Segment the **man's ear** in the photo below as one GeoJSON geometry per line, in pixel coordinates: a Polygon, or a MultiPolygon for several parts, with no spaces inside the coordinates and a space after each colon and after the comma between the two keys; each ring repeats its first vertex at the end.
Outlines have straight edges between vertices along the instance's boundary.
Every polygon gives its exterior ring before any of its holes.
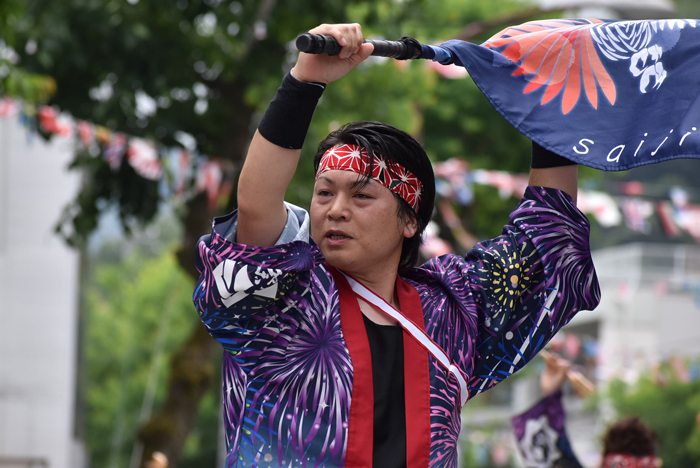
{"type": "Polygon", "coordinates": [[[406,220],[403,230],[403,236],[407,238],[412,238],[416,233],[418,229],[418,224],[415,216],[410,216],[408,220],[406,220]]]}

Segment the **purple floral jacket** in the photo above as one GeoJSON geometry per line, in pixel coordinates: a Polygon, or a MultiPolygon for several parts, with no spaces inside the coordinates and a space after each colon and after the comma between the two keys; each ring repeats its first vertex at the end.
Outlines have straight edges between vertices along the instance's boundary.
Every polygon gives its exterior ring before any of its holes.
{"type": "MultiPolygon", "coordinates": [[[[201,238],[196,253],[200,276],[193,298],[205,328],[224,347],[223,390],[228,455],[226,466],[294,467],[360,467],[371,458],[371,418],[358,409],[371,407],[371,378],[367,379],[367,341],[351,312],[347,302],[316,244],[308,236],[308,214],[288,204],[288,222],[280,241],[273,247],[255,247],[235,243],[236,213],[214,220],[212,234],[201,238]]],[[[434,258],[399,280],[407,295],[414,294],[419,305],[411,318],[425,330],[467,377],[471,395],[487,390],[523,367],[577,311],[596,308],[601,294],[590,254],[588,221],[564,192],[530,186],[499,237],[478,244],[464,257],[451,254],[434,258]]],[[[458,382],[424,350],[412,347],[413,340],[404,336],[406,398],[408,467],[457,467],[457,441],[461,424],[458,382]]]]}

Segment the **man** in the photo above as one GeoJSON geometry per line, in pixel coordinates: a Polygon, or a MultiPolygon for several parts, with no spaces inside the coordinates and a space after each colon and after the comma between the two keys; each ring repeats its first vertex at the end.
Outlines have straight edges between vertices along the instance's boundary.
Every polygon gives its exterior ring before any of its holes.
{"type": "MultiPolygon", "coordinates": [[[[512,422],[519,449],[528,468],[578,468],[582,467],[572,449],[565,429],[566,415],[562,403],[562,385],[568,376],[574,386],[581,385],[580,377],[571,371],[571,363],[544,350],[541,355],[545,361],[545,369],[541,376],[540,381],[543,398],[530,409],[513,418],[512,422]]],[[[621,419],[608,427],[603,438],[602,468],[661,468],[662,462],[657,456],[658,447],[655,433],[642,421],[638,417],[630,416],[621,419]]]]}
{"type": "Polygon", "coordinates": [[[435,197],[434,177],[428,156],[416,141],[401,130],[376,122],[353,122],[333,132],[320,145],[315,159],[316,179],[309,212],[284,202],[284,193],[296,169],[302,144],[315,107],[326,85],[343,77],[371,54],[373,45],[363,43],[360,25],[321,25],[310,32],[334,36],[343,49],[336,57],[301,54],[259,124],[239,180],[237,212],[215,220],[212,235],[203,237],[197,248],[197,266],[202,273],[193,297],[203,323],[224,348],[224,396],[228,449],[227,466],[427,467],[456,466],[461,407],[471,395],[488,389],[522,367],[576,311],[596,307],[600,293],[590,256],[587,219],[576,209],[577,169],[571,162],[538,148],[533,156],[532,185],[500,237],[477,245],[466,257],[443,255],[415,269],[422,232],[430,219],[435,197]]]}

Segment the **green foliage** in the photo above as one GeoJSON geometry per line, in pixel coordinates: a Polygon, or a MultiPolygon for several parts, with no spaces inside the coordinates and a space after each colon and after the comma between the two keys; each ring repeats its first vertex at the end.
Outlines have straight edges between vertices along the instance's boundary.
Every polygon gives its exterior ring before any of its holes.
{"type": "Polygon", "coordinates": [[[611,382],[609,393],[619,416],[635,415],[639,417],[656,432],[659,444],[659,454],[665,466],[674,467],[693,467],[700,468],[700,430],[696,422],[696,416],[700,410],[700,381],[684,383],[672,379],[661,386],[647,376],[631,387],[620,381],[611,382]]]}
{"type": "Polygon", "coordinates": [[[132,167],[124,161],[117,171],[113,171],[103,158],[94,157],[86,151],[79,151],[71,165],[71,169],[80,168],[90,176],[83,178],[82,189],[72,204],[65,208],[55,230],[72,246],[78,245],[97,228],[99,218],[105,208],[111,204],[119,207],[119,216],[126,234],[131,234],[133,227],[142,227],[157,214],[161,199],[158,188],[158,182],[146,179],[138,175],[132,167]]]}
{"type": "MultiPolygon", "coordinates": [[[[688,406],[692,413],[697,416],[695,417],[696,424],[693,429],[691,434],[686,443],[686,448],[690,454],[694,456],[696,460],[700,460],[700,392],[697,392],[688,399],[688,406]]],[[[700,467],[700,462],[698,462],[696,468],[700,467]]]]}
{"type": "MultiPolygon", "coordinates": [[[[0,95],[20,98],[29,103],[46,103],[56,90],[56,82],[50,77],[35,73],[31,73],[18,66],[19,57],[14,48],[16,39],[15,32],[21,24],[25,9],[25,3],[19,0],[6,0],[0,3],[0,95]]],[[[31,52],[31,43],[29,48],[31,52]]]]}
{"type": "Polygon", "coordinates": [[[674,0],[676,8],[676,18],[700,18],[700,4],[693,0],[674,0]]]}
{"type": "Polygon", "coordinates": [[[43,103],[47,102],[56,90],[56,83],[52,78],[34,73],[28,73],[24,70],[5,60],[0,60],[0,67],[5,66],[5,71],[0,78],[0,94],[12,97],[20,98],[29,103],[43,103]]]}
{"type": "MultiPolygon", "coordinates": [[[[230,160],[240,168],[251,132],[284,73],[296,60],[290,46],[296,35],[323,22],[361,22],[366,36],[394,38],[409,34],[424,42],[437,42],[457,36],[473,21],[485,21],[523,9],[522,2],[465,2],[457,0],[355,1],[292,0],[286,1],[155,0],[126,2],[119,0],[28,1],[12,25],[13,37],[22,65],[28,72],[54,76],[58,90],[50,102],[80,118],[134,135],[152,138],[167,146],[178,146],[177,131],[194,136],[200,152],[230,160]],[[139,97],[153,106],[149,112],[138,107],[139,97]],[[27,52],[30,43],[37,45],[34,53],[27,52]]],[[[469,79],[446,80],[427,70],[423,62],[402,66],[393,61],[375,60],[329,88],[317,112],[304,154],[307,159],[328,130],[351,120],[381,120],[407,130],[423,141],[430,157],[436,161],[459,155],[470,159],[472,166],[526,171],[529,149],[527,142],[494,111],[469,79]]],[[[135,220],[151,221],[158,201],[157,191],[142,187],[135,197],[127,197],[136,182],[124,168],[114,174],[98,164],[78,156],[73,166],[85,169],[91,182],[66,214],[65,223],[78,238],[89,235],[101,210],[112,204],[120,207],[122,221],[128,226],[135,220]]],[[[309,198],[312,172],[308,167],[300,171],[289,193],[290,200],[305,205],[309,198]]],[[[496,212],[487,211],[477,216],[492,220],[496,212]]]]}
{"type": "MultiPolygon", "coordinates": [[[[200,404],[196,426],[190,435],[183,449],[182,457],[178,465],[181,468],[190,468],[213,467],[217,466],[218,443],[220,439],[219,428],[220,430],[221,406],[221,388],[217,385],[212,390],[207,393],[200,404]]],[[[217,369],[222,366],[218,363],[217,369]]]]}
{"type": "Polygon", "coordinates": [[[515,468],[516,458],[513,452],[513,445],[511,439],[511,434],[503,431],[503,428],[498,425],[497,425],[469,429],[460,439],[461,443],[461,463],[460,468],[515,468]]]}
{"type": "MultiPolygon", "coordinates": [[[[113,460],[120,466],[128,466],[139,426],[139,418],[149,378],[154,366],[159,368],[154,408],[163,400],[167,381],[166,364],[181,341],[189,335],[193,326],[199,325],[191,300],[192,282],[178,266],[171,249],[165,250],[157,256],[148,255],[150,248],[145,244],[136,248],[121,261],[118,252],[123,250],[124,246],[107,245],[101,252],[102,262],[96,262],[86,294],[88,330],[86,338],[87,382],[87,415],[86,440],[93,466],[109,466],[113,460]],[[158,344],[165,333],[164,346],[158,356],[158,344]]],[[[198,424],[183,454],[181,467],[213,466],[216,454],[220,389],[216,386],[205,399],[198,424]]]]}
{"type": "Polygon", "coordinates": [[[468,78],[460,80],[442,80],[426,110],[425,145],[441,155],[440,159],[446,159],[453,156],[464,156],[476,167],[524,172],[529,171],[529,160],[530,142],[502,118],[490,105],[472,81],[468,78]]]}

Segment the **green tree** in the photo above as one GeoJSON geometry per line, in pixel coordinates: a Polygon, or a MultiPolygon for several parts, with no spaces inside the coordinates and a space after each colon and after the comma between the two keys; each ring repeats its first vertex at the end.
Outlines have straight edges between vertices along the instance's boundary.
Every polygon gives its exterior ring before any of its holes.
{"type": "MultiPolygon", "coordinates": [[[[16,32],[18,22],[25,12],[25,3],[19,0],[8,0],[0,3],[0,95],[19,98],[31,103],[42,103],[47,102],[56,89],[56,83],[51,77],[28,72],[23,68],[18,66],[19,56],[14,48],[16,44],[16,32]]],[[[36,43],[28,42],[24,46],[31,51],[36,43]]]]}
{"type": "MultiPolygon", "coordinates": [[[[162,235],[148,242],[148,238],[135,244],[122,241],[108,242],[91,259],[92,271],[86,293],[88,332],[86,337],[87,395],[86,441],[91,453],[92,465],[105,467],[128,466],[135,450],[139,456],[138,429],[153,408],[164,401],[167,388],[167,362],[174,359],[178,347],[190,332],[192,314],[191,293],[193,282],[178,265],[173,249],[156,244],[162,235]]],[[[213,466],[216,461],[220,396],[218,389],[213,389],[205,394],[199,418],[185,446],[181,466],[213,466]]],[[[160,222],[155,228],[166,231],[174,226],[160,222]]]]}
{"type": "MultiPolygon", "coordinates": [[[[322,22],[362,22],[366,36],[398,37],[409,34],[423,41],[473,37],[475,30],[484,38],[506,25],[526,20],[533,10],[522,11],[522,2],[476,2],[425,0],[389,1],[315,0],[176,0],[69,0],[65,1],[31,0],[9,20],[22,66],[32,73],[51,75],[58,85],[52,103],[80,118],[137,136],[146,136],[168,146],[180,144],[189,134],[201,152],[227,161],[234,174],[240,169],[251,132],[284,73],[296,59],[289,42],[298,34],[322,22]]],[[[436,161],[458,154],[472,159],[476,166],[525,171],[529,144],[497,115],[469,80],[447,81],[427,71],[421,63],[412,63],[404,67],[392,61],[375,60],[326,91],[308,137],[301,168],[288,193],[288,200],[306,205],[313,173],[308,159],[316,142],[339,124],[351,120],[381,120],[411,132],[424,142],[429,155],[436,161]]],[[[219,348],[199,324],[191,324],[191,331],[171,361],[169,389],[160,409],[140,431],[145,454],[161,449],[177,467],[181,450],[196,419],[199,402],[211,386],[217,372],[212,360],[219,348]]],[[[125,227],[154,218],[160,202],[156,183],[139,178],[125,161],[116,174],[100,159],[80,153],[73,164],[86,172],[86,183],[66,219],[75,235],[68,239],[80,243],[95,227],[100,214],[110,204],[117,206],[125,227]]],[[[213,214],[203,194],[192,198],[182,210],[183,238],[177,252],[178,264],[195,278],[193,254],[197,239],[207,231],[213,214]]],[[[491,198],[477,209],[474,219],[501,219],[514,202],[491,198]]],[[[498,232],[497,222],[474,222],[478,234],[491,235],[498,232]]],[[[236,206],[235,191],[224,210],[236,206]]]]}
{"type": "Polygon", "coordinates": [[[611,382],[609,393],[619,416],[635,415],[639,417],[657,433],[660,456],[663,460],[664,466],[675,467],[700,467],[700,432],[696,423],[696,416],[700,408],[700,381],[685,383],[670,379],[665,385],[661,385],[648,377],[640,379],[634,386],[629,386],[621,381],[611,382]]]}
{"type": "Polygon", "coordinates": [[[681,18],[700,18],[700,5],[692,0],[673,0],[676,7],[676,17],[681,18]]]}

